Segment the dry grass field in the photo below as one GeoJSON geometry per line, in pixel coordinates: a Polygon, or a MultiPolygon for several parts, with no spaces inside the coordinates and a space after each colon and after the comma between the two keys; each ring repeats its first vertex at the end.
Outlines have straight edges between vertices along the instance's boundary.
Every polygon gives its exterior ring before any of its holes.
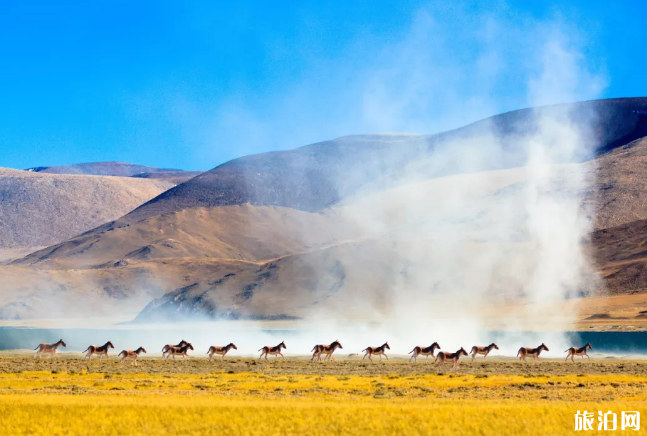
{"type": "Polygon", "coordinates": [[[570,364],[554,361],[528,365],[504,359],[472,363],[466,360],[458,370],[427,363],[409,364],[402,361],[372,364],[349,360],[325,363],[311,363],[306,360],[290,359],[283,361],[257,362],[252,359],[230,359],[220,362],[209,362],[204,359],[162,362],[159,358],[142,359],[138,367],[122,366],[116,360],[85,362],[77,358],[44,358],[39,361],[21,356],[5,356],[0,359],[0,421],[5,434],[21,435],[124,434],[134,435],[333,434],[478,434],[489,435],[570,434],[574,428],[574,413],[578,410],[619,412],[627,410],[647,411],[647,364],[638,362],[600,361],[570,364]]]}

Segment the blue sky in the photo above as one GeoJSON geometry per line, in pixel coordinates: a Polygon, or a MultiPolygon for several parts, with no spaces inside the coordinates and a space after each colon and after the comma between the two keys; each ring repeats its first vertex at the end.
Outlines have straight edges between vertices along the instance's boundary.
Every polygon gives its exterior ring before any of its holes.
{"type": "Polygon", "coordinates": [[[155,2],[96,3],[4,2],[0,8],[0,166],[15,168],[95,161],[118,160],[154,166],[204,170],[241,155],[288,148],[349,134],[395,131],[431,133],[455,127],[495,113],[533,105],[593,98],[647,95],[645,46],[647,6],[644,2],[486,2],[463,3],[403,1],[395,2],[262,2],[233,7],[215,2],[155,2]]]}

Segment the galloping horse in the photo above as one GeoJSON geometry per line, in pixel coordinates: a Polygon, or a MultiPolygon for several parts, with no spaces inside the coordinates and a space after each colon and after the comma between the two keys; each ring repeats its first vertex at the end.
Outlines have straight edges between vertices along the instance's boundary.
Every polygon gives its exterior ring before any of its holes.
{"type": "Polygon", "coordinates": [[[485,347],[479,346],[473,346],[471,350],[470,354],[472,354],[472,359],[473,361],[478,354],[484,355],[484,360],[490,352],[494,349],[499,350],[499,348],[495,343],[491,343],[491,344],[485,347]]]}
{"type": "Polygon", "coordinates": [[[168,348],[166,356],[167,361],[172,354],[174,361],[176,356],[177,355],[181,355],[185,358],[183,359],[189,358],[191,357],[187,354],[189,350],[194,350],[194,349],[192,345],[193,344],[187,343],[186,344],[180,347],[172,346],[168,348]]]}
{"type": "Polygon", "coordinates": [[[434,351],[441,348],[437,342],[435,342],[428,347],[424,348],[419,346],[414,347],[414,349],[407,354],[412,354],[410,361],[412,360],[417,361],[417,357],[420,355],[426,356],[427,361],[429,356],[434,357],[434,351]]]}
{"type": "Polygon", "coordinates": [[[454,353],[444,352],[439,352],[435,360],[440,364],[445,363],[445,361],[449,361],[453,362],[453,368],[458,368],[459,365],[458,362],[461,355],[468,356],[468,353],[461,347],[458,351],[454,353]]]}
{"type": "Polygon", "coordinates": [[[214,355],[221,355],[221,358],[225,358],[223,357],[228,353],[231,348],[238,350],[237,349],[236,345],[232,343],[230,343],[224,347],[220,346],[212,346],[210,347],[208,352],[207,353],[209,356],[209,360],[211,361],[214,355]]]}
{"type": "Polygon", "coordinates": [[[573,363],[574,361],[574,356],[582,356],[582,360],[585,355],[590,361],[590,357],[587,353],[587,349],[592,351],[592,347],[589,342],[585,346],[578,348],[572,347],[567,350],[564,351],[569,353],[568,354],[565,360],[566,362],[570,356],[573,363]]]}
{"type": "Polygon", "coordinates": [[[168,349],[172,347],[179,348],[188,344],[188,342],[184,340],[181,340],[179,344],[176,345],[170,344],[165,345],[162,350],[162,357],[163,359],[168,352],[168,349]]]}
{"type": "Polygon", "coordinates": [[[260,354],[259,360],[264,356],[265,356],[265,360],[269,360],[267,358],[268,355],[272,355],[276,356],[277,359],[279,355],[284,359],[285,359],[282,353],[281,354],[281,349],[285,349],[287,348],[283,340],[281,343],[276,346],[272,347],[269,346],[265,346],[257,351],[261,351],[261,356],[260,354]]]}
{"type": "Polygon", "coordinates": [[[36,351],[34,358],[39,358],[41,354],[52,354],[52,355],[56,354],[59,346],[67,347],[65,343],[61,338],[59,341],[53,344],[42,343],[37,346],[34,350],[36,351]]]}
{"type": "Polygon", "coordinates": [[[91,359],[93,354],[98,354],[101,360],[104,356],[109,358],[108,353],[109,348],[115,348],[110,340],[102,346],[95,346],[91,345],[82,353],[87,353],[84,359],[91,359]]]}
{"type": "Polygon", "coordinates": [[[539,356],[542,350],[549,351],[543,342],[541,345],[536,348],[523,347],[519,349],[517,356],[518,357],[526,362],[526,356],[532,357],[535,361],[539,359],[539,356]]]}
{"type": "Polygon", "coordinates": [[[118,357],[122,357],[121,362],[122,366],[124,364],[127,359],[132,359],[133,361],[132,365],[138,366],[138,362],[137,362],[139,354],[143,352],[143,353],[147,353],[145,349],[142,347],[140,347],[136,350],[124,350],[118,354],[118,357]]]}
{"type": "Polygon", "coordinates": [[[368,356],[370,361],[372,361],[371,355],[375,355],[379,356],[381,361],[382,354],[383,355],[384,355],[388,361],[388,357],[385,352],[385,348],[390,350],[390,348],[387,342],[385,342],[382,346],[376,347],[368,347],[361,351],[366,352],[362,360],[363,360],[368,356]]]}
{"type": "Polygon", "coordinates": [[[336,340],[329,345],[317,345],[310,351],[314,351],[311,361],[317,356],[317,360],[321,360],[321,354],[326,354],[326,358],[323,360],[330,360],[330,359],[334,360],[334,357],[332,355],[337,348],[343,349],[342,345],[336,340]]]}

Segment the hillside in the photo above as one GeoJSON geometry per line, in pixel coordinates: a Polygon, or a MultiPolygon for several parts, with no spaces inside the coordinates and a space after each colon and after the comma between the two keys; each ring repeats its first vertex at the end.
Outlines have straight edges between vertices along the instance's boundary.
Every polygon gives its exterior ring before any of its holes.
{"type": "MultiPolygon", "coordinates": [[[[483,165],[463,170],[469,172],[516,167],[525,162],[528,157],[516,147],[519,136],[534,133],[541,118],[548,116],[566,117],[572,124],[581,126],[582,133],[591,144],[591,152],[603,153],[647,135],[647,115],[636,112],[647,109],[647,97],[603,100],[519,110],[495,116],[455,130],[435,135],[362,135],[345,137],[305,146],[292,150],[248,156],[230,161],[168,191],[133,211],[121,221],[131,223],[148,217],[192,207],[206,207],[250,203],[256,205],[275,205],[309,211],[318,211],[336,203],[372,183],[378,183],[372,188],[380,190],[411,181],[407,178],[414,172],[417,181],[462,172],[464,154],[455,153],[456,161],[447,161],[440,167],[434,162],[438,153],[451,148],[458,150],[468,142],[493,141],[509,153],[502,153],[502,160],[490,162],[483,158],[483,165]]],[[[577,157],[582,160],[593,157],[588,154],[577,157]]]]}
{"type": "Polygon", "coordinates": [[[64,242],[42,249],[14,262],[17,265],[32,265],[42,268],[70,269],[119,266],[126,265],[130,262],[174,258],[212,258],[242,260],[254,262],[306,251],[333,244],[360,234],[359,229],[349,225],[334,216],[327,216],[286,208],[267,206],[238,205],[213,208],[193,208],[170,214],[155,216],[128,226],[115,228],[104,232],[91,231],[64,242]]]}
{"type": "MultiPolygon", "coordinates": [[[[100,304],[102,313],[117,306],[139,320],[217,318],[274,319],[329,312],[343,316],[356,312],[358,305],[370,308],[370,319],[388,309],[394,289],[456,295],[460,303],[476,293],[500,302],[525,298],[522,284],[530,281],[538,259],[525,231],[528,217],[524,196],[533,185],[527,170],[516,166],[526,157],[514,150],[520,134],[532,130],[537,117],[555,106],[504,114],[440,135],[373,135],[345,137],[292,150],[244,157],[227,163],[176,186],[124,216],[0,267],[5,291],[0,302],[0,318],[42,317],[53,294],[88,308],[100,304]],[[498,155],[502,160],[472,159],[473,145],[494,138],[505,152],[498,155]],[[448,157],[482,163],[484,168],[473,168],[448,157]]],[[[647,106],[647,99],[617,99],[566,105],[572,122],[595,119],[588,138],[591,152],[550,168],[553,184],[544,188],[563,198],[579,198],[597,211],[592,240],[586,247],[611,293],[647,292],[647,257],[642,254],[641,220],[647,220],[646,187],[642,177],[647,151],[647,117],[634,111],[647,106]],[[571,173],[582,174],[593,182],[571,192],[563,189],[571,173]]],[[[601,289],[598,283],[586,283],[587,289],[572,289],[573,297],[601,289]]]]}
{"type": "Polygon", "coordinates": [[[139,173],[132,176],[132,177],[150,179],[163,179],[177,185],[185,182],[198,175],[203,173],[199,171],[168,171],[160,170],[160,171],[144,173],[139,173]]]}
{"type": "Polygon", "coordinates": [[[53,174],[97,175],[110,176],[117,176],[128,177],[143,174],[165,173],[172,172],[177,173],[183,171],[176,169],[165,169],[121,162],[94,162],[57,166],[42,166],[26,169],[26,171],[33,172],[53,174]]]}
{"type": "Polygon", "coordinates": [[[0,249],[35,247],[50,245],[79,234],[107,221],[112,220],[126,213],[169,188],[172,184],[162,180],[147,180],[130,178],[65,175],[38,173],[0,168],[0,249]]]}

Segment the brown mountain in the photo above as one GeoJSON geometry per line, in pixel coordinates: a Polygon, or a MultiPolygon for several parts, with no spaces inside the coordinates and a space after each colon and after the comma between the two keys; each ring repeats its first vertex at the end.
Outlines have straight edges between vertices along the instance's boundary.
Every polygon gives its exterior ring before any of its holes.
{"type": "MultiPolygon", "coordinates": [[[[532,270],[533,250],[514,223],[524,219],[523,210],[511,211],[505,240],[496,240],[478,230],[491,227],[500,216],[497,208],[515,198],[527,183],[527,172],[516,167],[526,157],[514,152],[515,137],[532,130],[537,114],[555,107],[506,113],[457,130],[437,135],[373,135],[342,138],[293,150],[246,157],[229,162],[173,188],[121,218],[16,261],[1,269],[9,290],[0,302],[0,317],[42,317],[53,292],[58,300],[68,298],[78,307],[94,307],[104,301],[106,313],[118,307],[140,320],[214,318],[276,318],[306,315],[313,310],[350,310],[352,298],[365,297],[367,306],[379,310],[389,304],[388,286],[416,287],[420,276],[438,293],[450,292],[447,283],[431,280],[427,274],[455,269],[451,280],[470,288],[490,279],[474,269],[470,258],[444,257],[426,247],[448,242],[462,245],[461,253],[499,252],[491,272],[499,288],[516,288],[525,277],[507,277],[511,259],[521,271],[532,270]],[[450,161],[441,166],[426,166],[440,149],[494,135],[507,151],[504,161],[490,162],[478,171],[467,173],[450,161]],[[448,193],[457,189],[465,191],[459,215],[448,193]]],[[[576,165],[598,179],[593,188],[571,193],[598,207],[596,228],[603,231],[647,218],[647,208],[639,176],[646,147],[647,117],[642,112],[647,105],[647,99],[616,99],[568,105],[573,122],[595,119],[588,138],[599,157],[584,156],[554,167],[556,174],[567,174],[576,165]]],[[[594,234],[591,249],[613,292],[625,293],[624,281],[612,278],[632,276],[611,254],[614,244],[640,247],[640,240],[624,240],[629,231],[619,230],[613,243],[594,234]]],[[[638,274],[631,292],[645,292],[647,285],[638,274]]]]}
{"type": "Polygon", "coordinates": [[[53,174],[97,175],[129,177],[144,174],[166,173],[171,172],[178,173],[183,171],[178,169],[168,169],[158,168],[141,165],[122,162],[93,162],[91,163],[85,163],[57,166],[42,166],[26,169],[26,171],[53,174]]]}
{"type": "Polygon", "coordinates": [[[169,188],[172,184],[162,180],[146,180],[117,177],[85,176],[50,174],[0,168],[0,249],[10,249],[45,246],[64,240],[124,214],[169,188]]]}

